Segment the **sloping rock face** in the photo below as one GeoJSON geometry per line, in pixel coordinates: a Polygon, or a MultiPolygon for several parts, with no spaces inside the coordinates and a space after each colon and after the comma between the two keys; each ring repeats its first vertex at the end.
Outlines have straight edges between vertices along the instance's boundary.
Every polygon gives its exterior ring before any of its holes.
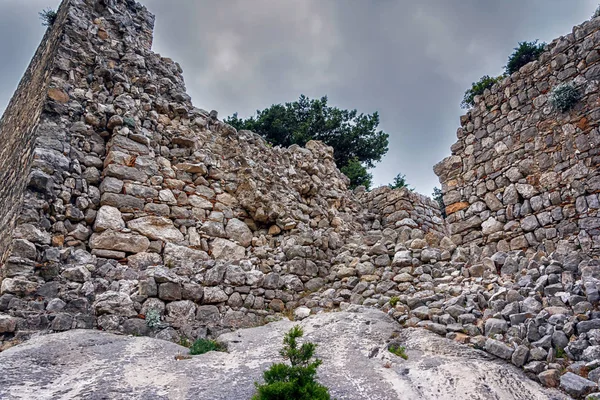
{"type": "MultiPolygon", "coordinates": [[[[100,398],[123,399],[137,398],[152,399],[249,399],[254,392],[253,381],[260,381],[263,371],[275,362],[282,362],[279,352],[284,335],[294,324],[286,320],[226,334],[218,338],[228,345],[229,353],[213,352],[180,361],[174,360],[177,354],[186,353],[187,349],[172,343],[142,337],[134,338],[87,330],[75,330],[63,333],[36,337],[26,343],[0,353],[0,397],[15,399],[91,399],[100,398]]],[[[386,344],[401,328],[393,319],[379,311],[366,309],[361,312],[322,313],[302,321],[305,334],[304,339],[319,344],[316,355],[324,361],[319,370],[319,381],[330,388],[332,397],[342,400],[393,400],[397,399],[430,400],[466,398],[476,400],[527,400],[568,399],[559,392],[541,388],[524,376],[523,372],[514,367],[492,359],[483,352],[471,349],[423,330],[402,330],[395,341],[407,347],[408,361],[389,353],[386,344]]]]}

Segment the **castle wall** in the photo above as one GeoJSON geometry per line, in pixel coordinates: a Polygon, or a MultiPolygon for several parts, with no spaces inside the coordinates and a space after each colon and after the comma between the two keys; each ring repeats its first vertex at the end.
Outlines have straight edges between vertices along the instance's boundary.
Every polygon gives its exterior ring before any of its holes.
{"type": "Polygon", "coordinates": [[[48,85],[54,68],[53,64],[63,33],[63,28],[67,13],[69,2],[65,1],[60,9],[54,26],[48,29],[17,89],[5,111],[0,122],[0,179],[0,242],[0,265],[6,257],[11,240],[11,236],[22,202],[23,192],[29,180],[28,176],[33,153],[35,138],[34,134],[46,99],[57,95],[53,88],[49,90],[48,85]]]}
{"type": "Polygon", "coordinates": [[[433,167],[442,184],[451,239],[458,245],[480,245],[487,256],[499,251],[523,249],[567,252],[579,249],[590,254],[600,254],[600,219],[598,194],[600,190],[600,131],[600,106],[598,88],[600,80],[600,19],[596,18],[573,28],[573,32],[552,42],[538,60],[525,66],[477,98],[475,107],[461,118],[461,126],[457,132],[458,141],[452,146],[452,155],[433,167]],[[553,109],[548,100],[551,90],[559,84],[573,82],[583,97],[572,110],[562,113],[553,109]]]}

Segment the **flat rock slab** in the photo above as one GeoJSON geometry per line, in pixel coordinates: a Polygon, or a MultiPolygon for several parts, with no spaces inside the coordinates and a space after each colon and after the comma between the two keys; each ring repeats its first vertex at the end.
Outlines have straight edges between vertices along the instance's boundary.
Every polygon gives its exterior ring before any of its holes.
{"type": "MultiPolygon", "coordinates": [[[[187,349],[173,343],[146,337],[131,337],[90,330],[76,330],[36,337],[27,342],[0,353],[0,399],[189,399],[224,400],[249,399],[254,392],[254,381],[260,380],[262,372],[274,362],[279,362],[283,336],[295,323],[285,320],[258,327],[221,335],[220,340],[228,343],[229,353],[212,352],[181,361],[175,359],[176,354],[187,354],[187,349]]],[[[300,323],[305,331],[305,339],[318,343],[317,354],[324,361],[319,370],[319,381],[330,388],[332,396],[338,399],[374,400],[457,399],[483,400],[496,399],[508,400],[519,399],[528,400],[569,399],[560,392],[543,388],[527,378],[521,370],[482,352],[456,343],[421,329],[403,329],[383,312],[357,308],[354,312],[332,312],[310,317],[300,323]],[[408,361],[392,355],[384,346],[394,332],[407,349],[408,361]]]]}

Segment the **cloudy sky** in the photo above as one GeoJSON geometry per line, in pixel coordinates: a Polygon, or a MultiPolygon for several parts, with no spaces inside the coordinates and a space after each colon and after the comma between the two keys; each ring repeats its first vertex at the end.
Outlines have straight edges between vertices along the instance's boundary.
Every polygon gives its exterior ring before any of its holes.
{"type": "MultiPolygon", "coordinates": [[[[183,68],[189,94],[197,107],[218,110],[221,118],[236,112],[245,117],[272,104],[296,100],[301,93],[311,97],[329,96],[329,104],[366,113],[378,111],[381,119],[380,128],[390,135],[389,152],[373,171],[375,186],[390,183],[397,173],[405,174],[409,183],[421,193],[430,194],[434,186],[440,186],[431,166],[449,154],[461,113],[459,105],[465,90],[483,75],[500,74],[507,58],[519,41],[538,39],[548,41],[570,32],[572,27],[589,18],[600,0],[205,0],[141,0],[157,16],[154,50],[179,62],[183,68]]],[[[38,11],[47,7],[57,8],[59,0],[0,0],[0,110],[4,109],[44,32],[37,15],[38,11]]]]}

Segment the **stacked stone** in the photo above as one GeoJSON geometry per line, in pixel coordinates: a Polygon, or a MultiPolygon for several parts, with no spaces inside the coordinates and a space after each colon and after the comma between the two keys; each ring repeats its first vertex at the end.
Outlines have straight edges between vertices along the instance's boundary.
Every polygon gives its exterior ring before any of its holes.
{"type": "Polygon", "coordinates": [[[433,235],[442,236],[446,235],[445,223],[443,219],[437,202],[428,197],[412,191],[406,188],[394,190],[385,186],[374,189],[369,192],[358,193],[357,198],[361,205],[377,216],[378,225],[373,225],[376,227],[398,229],[404,227],[416,228],[433,235]]]}
{"type": "Polygon", "coordinates": [[[552,251],[561,247],[600,255],[600,204],[598,196],[600,189],[599,147],[600,143],[598,89],[600,82],[600,54],[597,49],[600,42],[600,19],[596,18],[573,28],[573,32],[550,43],[537,61],[528,64],[475,99],[475,107],[461,118],[461,126],[457,132],[458,140],[452,147],[452,155],[433,168],[440,178],[452,240],[459,245],[480,244],[488,256],[498,251],[525,249],[552,251]],[[572,81],[582,97],[572,110],[564,113],[554,110],[548,99],[553,87],[572,81]]]}
{"type": "MultiPolygon", "coordinates": [[[[133,1],[67,1],[60,8],[63,19],[52,27],[51,36],[60,38],[49,72],[47,96],[39,122],[24,202],[11,238],[13,243],[0,277],[0,343],[7,347],[40,330],[60,331],[77,328],[97,328],[158,337],[175,341],[215,335],[225,330],[261,324],[275,313],[291,312],[301,318],[311,313],[358,304],[385,308],[403,324],[420,326],[457,340],[470,343],[525,368],[536,379],[550,386],[560,383],[570,394],[595,390],[598,355],[600,266],[587,252],[570,252],[569,246],[557,246],[556,251],[523,251],[500,245],[509,238],[495,230],[496,246],[487,233],[491,222],[503,223],[500,216],[482,208],[476,217],[487,222],[469,232],[475,241],[449,236],[434,201],[406,190],[376,189],[369,193],[347,191],[348,180],[336,169],[332,149],[319,142],[309,142],[305,147],[273,148],[252,132],[236,130],[218,120],[216,113],[193,108],[177,63],[150,52],[153,15],[133,1]]],[[[587,194],[585,208],[575,200],[573,220],[595,220],[594,202],[587,194]]],[[[526,197],[529,208],[537,207],[535,196],[552,198],[552,191],[526,197]]],[[[527,193],[519,180],[517,193],[527,193]]],[[[475,201],[468,209],[485,207],[475,201]]],[[[579,187],[571,182],[568,190],[579,187]]]]}
{"type": "MultiPolygon", "coordinates": [[[[305,147],[271,148],[262,138],[248,131],[239,132],[218,120],[216,114],[194,108],[186,92],[180,66],[150,51],[153,16],[142,6],[130,1],[90,2],[71,0],[61,5],[61,18],[51,29],[51,35],[61,39],[51,64],[33,67],[51,71],[43,112],[39,120],[27,190],[7,261],[2,267],[0,313],[5,313],[4,339],[18,340],[39,329],[61,330],[93,327],[139,333],[149,332],[143,317],[149,309],[156,310],[167,324],[194,339],[211,326],[233,327],[259,323],[262,316],[293,307],[305,291],[318,290],[325,282],[331,260],[347,235],[362,230],[362,224],[354,219],[359,207],[346,187],[348,180],[335,166],[332,149],[318,142],[309,142],[305,147]]],[[[41,54],[53,50],[45,40],[40,47],[41,54]]],[[[176,335],[171,328],[163,336],[176,335]]]]}
{"type": "Polygon", "coordinates": [[[455,246],[448,237],[443,237],[438,248],[428,245],[423,231],[406,228],[399,233],[389,228],[380,231],[371,230],[364,234],[362,243],[358,245],[347,244],[336,258],[326,285],[323,289],[302,299],[295,315],[299,318],[330,308],[345,308],[352,304],[381,307],[406,326],[417,326],[486,351],[524,369],[531,378],[547,386],[560,387],[576,399],[598,389],[600,374],[600,261],[578,253],[540,252],[530,255],[520,250],[496,253],[474,264],[469,249],[455,246]]]}

